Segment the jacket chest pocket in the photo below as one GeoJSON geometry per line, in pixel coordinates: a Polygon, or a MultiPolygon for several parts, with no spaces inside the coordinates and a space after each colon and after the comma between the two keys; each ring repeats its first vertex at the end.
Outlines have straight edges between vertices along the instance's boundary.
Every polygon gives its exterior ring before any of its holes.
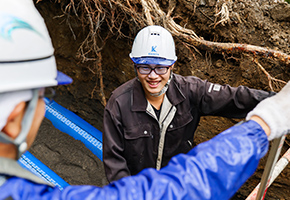
{"type": "Polygon", "coordinates": [[[128,129],[124,129],[124,137],[126,140],[130,140],[143,139],[152,137],[153,133],[153,128],[151,124],[142,124],[131,127],[128,129]]]}
{"type": "Polygon", "coordinates": [[[153,149],[157,149],[156,138],[154,133],[156,132],[156,125],[148,124],[141,124],[128,129],[124,129],[124,143],[125,149],[124,149],[126,157],[130,163],[140,163],[141,161],[137,162],[137,160],[140,160],[145,157],[152,157],[152,153],[153,153],[153,155],[156,150],[153,149]]]}
{"type": "Polygon", "coordinates": [[[186,152],[192,148],[191,142],[192,142],[194,132],[192,128],[193,117],[190,112],[189,112],[182,115],[177,115],[173,120],[168,127],[166,135],[164,156],[172,156],[178,153],[182,153],[186,152]]]}
{"type": "Polygon", "coordinates": [[[177,130],[177,131],[181,129],[186,127],[186,126],[192,122],[193,118],[193,115],[192,117],[191,112],[186,112],[188,113],[185,113],[181,115],[175,115],[174,119],[172,121],[169,125],[167,131],[169,132],[177,130]]]}

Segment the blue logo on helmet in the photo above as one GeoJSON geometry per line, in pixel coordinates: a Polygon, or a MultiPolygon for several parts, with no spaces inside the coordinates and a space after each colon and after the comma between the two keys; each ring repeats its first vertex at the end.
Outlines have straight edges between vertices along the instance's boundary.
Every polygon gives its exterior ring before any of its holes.
{"type": "Polygon", "coordinates": [[[12,32],[17,29],[25,29],[30,30],[40,35],[31,25],[14,16],[2,14],[1,16],[0,14],[0,37],[1,37],[7,40],[12,40],[12,32]]]}
{"type": "Polygon", "coordinates": [[[157,46],[152,46],[151,48],[151,52],[150,52],[147,54],[151,56],[154,55],[152,56],[156,55],[155,56],[160,54],[156,52],[158,51],[156,50],[157,46]]]}

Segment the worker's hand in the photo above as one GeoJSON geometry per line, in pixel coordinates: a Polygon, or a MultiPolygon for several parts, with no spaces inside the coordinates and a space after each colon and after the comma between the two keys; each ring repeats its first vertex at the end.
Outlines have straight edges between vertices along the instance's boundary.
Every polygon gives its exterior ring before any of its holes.
{"type": "Polygon", "coordinates": [[[273,139],[278,138],[285,134],[290,133],[290,81],[289,81],[280,92],[273,96],[266,99],[261,102],[250,112],[248,114],[246,118],[248,120],[253,116],[257,116],[264,120],[270,128],[271,133],[270,134],[268,138],[269,141],[273,139]]]}

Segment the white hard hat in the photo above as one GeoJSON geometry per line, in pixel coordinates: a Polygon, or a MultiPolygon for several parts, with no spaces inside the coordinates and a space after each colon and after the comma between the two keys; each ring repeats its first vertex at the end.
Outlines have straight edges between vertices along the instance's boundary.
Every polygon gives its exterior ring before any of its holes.
{"type": "Polygon", "coordinates": [[[168,65],[172,65],[177,59],[175,52],[175,46],[173,38],[169,31],[160,26],[154,25],[152,26],[148,26],[142,29],[136,36],[133,44],[131,53],[129,55],[133,62],[137,64],[153,64],[168,65]]]}
{"type": "Polygon", "coordinates": [[[32,0],[0,0],[0,80],[0,93],[18,90],[37,88],[71,83],[72,79],[62,73],[57,71],[53,48],[50,37],[43,19],[36,9],[32,0]]]}
{"type": "Polygon", "coordinates": [[[17,159],[27,148],[26,138],[30,131],[36,108],[38,103],[39,95],[39,88],[71,83],[72,79],[64,74],[57,71],[53,48],[50,37],[43,19],[36,9],[32,0],[0,0],[0,100],[0,121],[0,143],[15,144],[17,151],[17,159]],[[8,117],[17,104],[22,101],[28,102],[21,124],[21,130],[16,138],[12,138],[2,131],[6,123],[8,117]]]}

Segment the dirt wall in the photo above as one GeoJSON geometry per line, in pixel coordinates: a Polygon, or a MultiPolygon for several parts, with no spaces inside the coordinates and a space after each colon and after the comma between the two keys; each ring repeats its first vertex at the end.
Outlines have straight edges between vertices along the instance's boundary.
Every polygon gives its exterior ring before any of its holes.
{"type": "MultiPolygon", "coordinates": [[[[46,0],[36,4],[37,8],[45,19],[54,45],[57,62],[59,69],[72,77],[75,81],[71,85],[57,88],[56,102],[72,111],[101,131],[103,130],[102,121],[104,105],[103,97],[108,99],[111,92],[117,87],[135,76],[129,54],[137,28],[133,30],[126,26],[121,30],[125,35],[114,33],[107,40],[99,56],[102,73],[101,77],[95,62],[97,55],[91,59],[83,59],[80,55],[80,48],[89,33],[88,27],[81,25],[80,17],[72,13],[65,12],[65,4],[46,0]],[[103,86],[99,85],[103,77],[103,86]]],[[[172,15],[177,23],[194,31],[198,36],[210,41],[243,43],[266,47],[290,54],[290,21],[289,17],[290,5],[279,1],[258,1],[240,0],[234,1],[229,8],[231,12],[229,23],[214,26],[217,1],[212,0],[202,1],[194,1],[178,0],[174,2],[176,6],[172,15]]],[[[174,72],[183,75],[193,75],[216,83],[234,86],[245,85],[257,89],[270,90],[268,78],[247,54],[221,54],[201,49],[190,48],[177,37],[175,37],[178,60],[175,67],[174,72]]],[[[72,184],[93,184],[99,186],[107,184],[103,170],[102,162],[80,142],[55,129],[48,120],[45,120],[31,152],[68,182],[72,184]]],[[[204,117],[201,122],[195,136],[196,144],[205,141],[239,121],[235,119],[229,119],[218,117],[204,117]]],[[[268,191],[266,199],[289,199],[290,171],[289,165],[272,185],[268,191]]],[[[258,58],[260,64],[274,77],[285,81],[289,80],[290,67],[266,58],[258,58]]],[[[261,177],[266,158],[263,158],[256,172],[236,194],[232,199],[245,199],[258,183],[261,177]]],[[[165,11],[169,5],[168,1],[157,1],[165,11]]],[[[104,24],[100,28],[105,36],[111,31],[104,24]]],[[[287,138],[283,148],[282,153],[289,148],[289,138],[287,138]]]]}

